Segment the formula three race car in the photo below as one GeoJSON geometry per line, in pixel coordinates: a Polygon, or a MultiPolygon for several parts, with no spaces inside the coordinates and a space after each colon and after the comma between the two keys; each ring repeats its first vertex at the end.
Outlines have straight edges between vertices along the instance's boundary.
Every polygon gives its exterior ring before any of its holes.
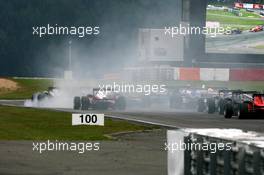
{"type": "Polygon", "coordinates": [[[74,104],[73,106],[75,110],[87,110],[91,109],[100,110],[113,109],[124,110],[126,107],[126,101],[125,97],[121,95],[111,91],[110,89],[106,89],[94,88],[92,94],[90,94],[80,97],[78,96],[74,97],[74,104]]]}
{"type": "Polygon", "coordinates": [[[258,32],[263,31],[263,26],[259,25],[260,26],[256,26],[250,29],[250,32],[258,32]]]}
{"type": "MultiPolygon", "coordinates": [[[[202,104],[201,99],[199,105],[200,106],[206,106],[207,112],[210,114],[217,112],[221,115],[225,114],[224,113],[224,109],[225,99],[231,97],[233,92],[240,91],[242,90],[231,90],[224,88],[216,90],[214,93],[208,94],[212,96],[211,97],[207,95],[207,99],[205,101],[206,103],[204,105],[200,104],[201,102],[202,104]]],[[[202,111],[197,111],[200,112],[204,112],[202,111]]]]}
{"type": "Polygon", "coordinates": [[[201,93],[205,93],[206,90],[201,88],[195,88],[187,86],[183,86],[185,87],[179,87],[175,89],[171,92],[169,100],[169,104],[171,109],[196,109],[197,107],[198,100],[201,95],[201,93]]]}
{"type": "Polygon", "coordinates": [[[222,106],[223,104],[223,114],[225,118],[231,118],[232,116],[236,116],[240,119],[256,116],[264,116],[264,94],[254,91],[234,91],[233,93],[232,91],[232,96],[225,99],[224,100],[222,106]]]}
{"type": "Polygon", "coordinates": [[[34,102],[40,102],[47,99],[57,96],[59,96],[60,92],[58,88],[56,87],[49,87],[47,91],[39,92],[33,94],[31,98],[31,101],[34,102]]]}

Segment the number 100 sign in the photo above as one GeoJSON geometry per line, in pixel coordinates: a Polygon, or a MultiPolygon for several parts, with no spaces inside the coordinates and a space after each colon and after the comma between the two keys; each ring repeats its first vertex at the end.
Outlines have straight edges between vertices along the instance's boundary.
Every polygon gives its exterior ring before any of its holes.
{"type": "Polygon", "coordinates": [[[72,114],[72,125],[95,125],[104,126],[104,114],[72,114]]]}

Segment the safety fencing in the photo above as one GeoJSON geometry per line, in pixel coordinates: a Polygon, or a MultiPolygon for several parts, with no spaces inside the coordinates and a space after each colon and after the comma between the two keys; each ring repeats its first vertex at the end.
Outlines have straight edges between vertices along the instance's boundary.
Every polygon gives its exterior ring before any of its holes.
{"type": "Polygon", "coordinates": [[[237,2],[236,4],[235,2],[235,7],[237,8],[252,9],[264,9],[264,5],[262,4],[255,4],[245,3],[241,3],[237,2]]]}
{"type": "Polygon", "coordinates": [[[126,68],[123,73],[122,77],[127,80],[137,81],[144,80],[164,80],[169,81],[173,80],[194,81],[264,81],[264,69],[252,69],[248,68],[240,69],[235,68],[231,69],[223,68],[201,68],[179,67],[135,67],[133,68],[126,68]]]}
{"type": "MultiPolygon", "coordinates": [[[[185,150],[184,157],[185,166],[184,167],[184,175],[264,175],[264,151],[257,147],[244,144],[235,141],[232,145],[232,149],[228,151],[227,150],[221,151],[216,151],[216,153],[212,153],[209,151],[204,151],[200,150],[196,151],[185,150]]],[[[191,135],[193,136],[188,136],[184,138],[185,142],[194,142],[202,143],[207,142],[208,144],[215,143],[222,143],[224,144],[231,141],[223,140],[217,138],[209,137],[196,134],[191,135]]]]}
{"type": "Polygon", "coordinates": [[[234,129],[186,129],[170,130],[167,132],[168,162],[168,175],[264,175],[264,138],[261,133],[251,132],[243,132],[242,130],[234,129]],[[195,147],[198,145],[204,145],[201,147],[195,147]],[[189,146],[194,145],[196,146],[189,146]]]}

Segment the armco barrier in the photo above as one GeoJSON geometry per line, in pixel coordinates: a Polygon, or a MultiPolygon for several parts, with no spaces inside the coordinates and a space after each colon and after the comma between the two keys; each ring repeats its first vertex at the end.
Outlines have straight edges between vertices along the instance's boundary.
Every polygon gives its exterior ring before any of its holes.
{"type": "Polygon", "coordinates": [[[230,76],[229,80],[232,81],[259,81],[264,80],[264,69],[230,69],[230,76]]]}
{"type": "MultiPolygon", "coordinates": [[[[174,148],[174,152],[171,150],[168,151],[168,175],[264,175],[264,160],[263,137],[262,133],[248,132],[244,132],[240,130],[232,129],[197,129],[201,131],[197,131],[190,129],[181,130],[168,131],[167,136],[168,138],[167,142],[171,149],[174,148]],[[203,147],[211,149],[186,149],[193,145],[198,145],[196,144],[205,145],[212,145],[207,147],[203,147]],[[230,149],[213,149],[216,148],[224,148],[228,144],[230,149]],[[178,146],[184,144],[186,146],[178,146]],[[230,135],[227,133],[230,132],[230,135]]],[[[197,148],[196,146],[192,148],[197,148]]]]}
{"type": "Polygon", "coordinates": [[[179,68],[180,72],[179,70],[180,73],[179,80],[200,80],[200,68],[179,68]]]}
{"type": "MultiPolygon", "coordinates": [[[[263,175],[263,167],[264,159],[263,150],[254,146],[252,146],[235,142],[232,146],[232,149],[229,151],[217,151],[216,153],[212,153],[208,151],[188,151],[186,150],[184,154],[185,158],[184,175],[202,175],[206,174],[217,175],[263,175]]],[[[197,134],[193,134],[195,135],[185,137],[184,140],[186,144],[190,143],[190,139],[194,143],[200,142],[200,143],[204,142],[208,142],[208,144],[215,143],[226,143],[231,141],[216,139],[218,138],[211,138],[203,136],[197,134]]]]}

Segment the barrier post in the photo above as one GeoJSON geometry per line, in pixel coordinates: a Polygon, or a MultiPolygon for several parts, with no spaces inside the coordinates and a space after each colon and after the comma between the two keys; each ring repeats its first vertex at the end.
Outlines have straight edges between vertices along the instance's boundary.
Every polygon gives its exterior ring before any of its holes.
{"type": "Polygon", "coordinates": [[[224,153],[224,175],[230,175],[231,167],[231,151],[225,150],[224,151],[223,155],[224,153]]]}
{"type": "Polygon", "coordinates": [[[246,174],[245,167],[245,148],[241,147],[240,146],[238,153],[238,174],[240,175],[244,175],[246,174]]]}
{"type": "Polygon", "coordinates": [[[214,153],[210,153],[210,175],[216,175],[217,169],[216,171],[217,167],[217,160],[218,150],[214,153]]]}
{"type": "MultiPolygon", "coordinates": [[[[184,175],[191,175],[191,150],[190,150],[186,148],[184,151],[184,175]]],[[[190,142],[190,136],[186,136],[188,137],[184,137],[184,141],[185,145],[188,145],[190,142]]]]}
{"type": "Polygon", "coordinates": [[[253,163],[254,175],[261,175],[261,172],[260,165],[261,167],[260,162],[261,160],[260,151],[254,151],[253,156],[253,163]]]}
{"type": "MultiPolygon", "coordinates": [[[[203,161],[204,163],[203,151],[199,149],[197,152],[197,175],[203,175],[203,161]]],[[[200,135],[197,139],[197,143],[201,144],[203,143],[203,139],[200,135]]]]}

